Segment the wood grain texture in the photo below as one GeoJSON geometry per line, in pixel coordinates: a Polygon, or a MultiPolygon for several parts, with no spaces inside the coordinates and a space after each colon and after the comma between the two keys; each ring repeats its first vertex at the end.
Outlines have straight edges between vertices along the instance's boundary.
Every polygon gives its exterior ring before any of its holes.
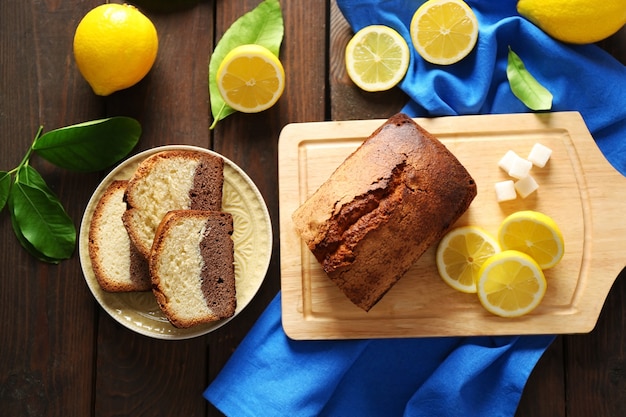
{"type": "Polygon", "coordinates": [[[565,255],[558,265],[544,272],[549,283],[546,295],[538,308],[519,319],[502,319],[485,312],[474,297],[453,290],[439,280],[434,260],[434,248],[430,248],[369,313],[358,309],[331,282],[295,232],[291,213],[313,193],[360,143],[382,124],[381,120],[291,124],[284,129],[279,143],[279,195],[281,210],[280,224],[283,325],[287,334],[294,339],[330,339],[353,338],[585,333],[594,327],[600,310],[615,278],[625,265],[620,248],[626,246],[626,229],[622,228],[617,218],[624,209],[619,197],[626,189],[626,179],[619,175],[600,153],[580,114],[575,112],[560,112],[544,115],[526,114],[467,116],[416,119],[417,123],[440,139],[468,170],[477,183],[479,194],[455,226],[478,225],[495,236],[505,216],[520,210],[535,210],[548,214],[560,225],[565,241],[565,255]],[[496,164],[509,149],[526,156],[536,142],[552,149],[552,156],[546,168],[533,170],[532,175],[540,185],[538,191],[526,198],[504,203],[496,202],[493,188],[495,183],[509,178],[496,164]]]}
{"type": "MultiPolygon", "coordinates": [[[[407,99],[399,89],[375,94],[361,92],[348,80],[343,65],[343,49],[352,32],[333,0],[281,0],[285,22],[285,37],[280,53],[287,75],[287,87],[277,106],[257,115],[232,114],[214,130],[209,132],[210,115],[207,88],[208,61],[214,44],[234,20],[259,4],[260,0],[203,0],[188,10],[166,14],[148,13],[158,28],[161,46],[155,67],[140,84],[106,98],[96,97],[75,68],[71,47],[75,25],[88,10],[104,2],[93,0],[1,0],[0,5],[0,170],[6,170],[18,165],[41,123],[46,130],[110,115],[132,115],[141,121],[144,131],[136,152],[159,145],[180,143],[208,147],[226,155],[246,171],[256,183],[267,202],[273,222],[274,235],[278,237],[278,135],[284,126],[293,122],[387,118],[401,109],[407,99]]],[[[84,282],[77,256],[54,267],[33,260],[17,243],[5,210],[0,217],[0,396],[2,415],[31,416],[64,416],[165,415],[216,416],[223,415],[201,397],[202,391],[214,379],[279,288],[279,241],[275,239],[273,260],[265,282],[256,298],[235,320],[210,335],[186,341],[153,340],[127,331],[99,308],[84,282]]],[[[625,375],[626,280],[622,274],[611,289],[595,329],[590,334],[558,337],[534,369],[523,395],[516,417],[612,417],[626,414],[625,375]]],[[[65,172],[35,157],[32,161],[61,200],[77,226],[91,194],[106,173],[80,174],[65,172]]],[[[626,64],[626,30],[599,44],[626,64]]]]}

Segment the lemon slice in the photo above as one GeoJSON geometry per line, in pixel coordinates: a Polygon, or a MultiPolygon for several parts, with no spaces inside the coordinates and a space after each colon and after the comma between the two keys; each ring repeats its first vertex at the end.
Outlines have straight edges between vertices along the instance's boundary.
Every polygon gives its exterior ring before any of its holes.
{"type": "Polygon", "coordinates": [[[478,297],[484,308],[494,314],[504,317],[518,317],[528,313],[537,307],[545,295],[547,284],[542,270],[536,262],[529,256],[521,252],[512,250],[506,250],[492,256],[484,263],[479,272],[479,276],[476,284],[478,297]]]}
{"type": "Polygon", "coordinates": [[[554,266],[562,259],[564,252],[564,242],[562,234],[556,222],[550,217],[540,212],[534,211],[526,210],[516,212],[506,217],[500,226],[498,233],[498,240],[503,250],[511,249],[520,251],[525,253],[532,257],[539,265],[543,270],[554,266]]]}
{"type": "Polygon", "coordinates": [[[478,36],[478,22],[474,13],[466,3],[460,0],[428,0],[419,7],[413,16],[410,26],[410,32],[414,47],[425,60],[435,64],[448,65],[458,62],[469,54],[475,46],[478,36]]]}
{"type": "Polygon", "coordinates": [[[372,25],[363,28],[356,33],[347,44],[345,52],[345,62],[348,75],[357,86],[366,91],[372,92],[389,90],[400,82],[406,74],[410,59],[410,53],[407,43],[399,33],[389,27],[381,25],[372,25]]]}
{"type": "Polygon", "coordinates": [[[268,109],[276,103],[284,91],[285,81],[285,75],[283,67],[279,59],[268,49],[260,45],[249,44],[239,46],[230,51],[219,65],[216,76],[216,82],[221,95],[225,103],[237,111],[248,113],[255,113],[268,109]]]}
{"type": "Polygon", "coordinates": [[[444,236],[437,247],[436,262],[439,274],[444,281],[454,289],[467,293],[476,293],[476,282],[480,268],[487,259],[500,251],[499,243],[481,228],[473,226],[454,228],[444,236]]]}

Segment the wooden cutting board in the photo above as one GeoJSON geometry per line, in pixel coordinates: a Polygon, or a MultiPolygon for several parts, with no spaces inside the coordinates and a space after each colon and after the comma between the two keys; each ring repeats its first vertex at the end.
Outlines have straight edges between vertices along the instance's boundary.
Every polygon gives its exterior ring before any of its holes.
{"type": "Polygon", "coordinates": [[[582,333],[593,330],[605,299],[616,277],[626,264],[626,230],[625,211],[626,179],[611,166],[600,152],[579,113],[575,112],[558,113],[457,116],[415,120],[441,140],[469,171],[478,184],[478,196],[456,225],[477,225],[496,235],[499,224],[508,215],[519,210],[538,210],[553,217],[564,233],[565,255],[556,267],[545,271],[548,289],[541,305],[528,315],[513,319],[500,318],[484,311],[475,294],[460,293],[444,283],[438,275],[435,263],[435,247],[431,247],[369,313],[353,305],[328,278],[295,231],[291,218],[293,211],[314,192],[358,145],[385,121],[383,120],[325,122],[290,124],[282,131],[279,143],[279,178],[282,321],[285,332],[293,339],[335,339],[443,336],[582,333]],[[540,188],[527,198],[501,203],[496,202],[494,184],[510,177],[496,165],[509,149],[525,157],[536,142],[553,149],[552,158],[544,168],[533,167],[532,173],[540,188]]]}

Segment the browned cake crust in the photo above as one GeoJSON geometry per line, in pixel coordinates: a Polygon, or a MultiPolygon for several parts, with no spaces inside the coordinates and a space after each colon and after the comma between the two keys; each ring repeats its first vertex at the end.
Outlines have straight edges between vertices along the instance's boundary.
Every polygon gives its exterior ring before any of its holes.
{"type": "Polygon", "coordinates": [[[123,222],[133,243],[139,252],[147,259],[150,255],[153,236],[160,221],[167,211],[184,209],[221,211],[224,175],[224,160],[218,156],[191,150],[166,150],[148,157],[138,166],[128,185],[125,195],[127,209],[123,216],[123,222]],[[193,172],[187,172],[188,162],[192,163],[195,168],[193,172]],[[188,184],[185,189],[183,183],[188,184]]]}
{"type": "Polygon", "coordinates": [[[440,239],[467,209],[477,193],[476,184],[470,175],[456,158],[442,143],[404,114],[397,114],[384,123],[352,154],[336,170],[331,176],[292,216],[296,229],[330,278],[352,302],[366,311],[370,310],[428,248],[440,239]]]}
{"type": "Polygon", "coordinates": [[[176,327],[184,328],[232,317],[236,309],[236,285],[234,265],[234,244],[231,236],[233,232],[233,219],[230,213],[198,210],[175,210],[167,213],[157,229],[149,263],[153,292],[161,309],[170,322],[176,327]]]}
{"type": "Polygon", "coordinates": [[[147,261],[139,254],[126,233],[126,229],[122,223],[120,213],[123,209],[123,197],[128,181],[114,181],[109,185],[96,205],[89,229],[89,235],[88,248],[94,274],[101,288],[106,291],[113,292],[146,291],[151,290],[151,282],[148,271],[147,261]]]}

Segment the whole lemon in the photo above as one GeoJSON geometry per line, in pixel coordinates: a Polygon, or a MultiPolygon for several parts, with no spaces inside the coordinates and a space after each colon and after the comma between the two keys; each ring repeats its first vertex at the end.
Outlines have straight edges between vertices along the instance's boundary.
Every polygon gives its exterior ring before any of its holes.
{"type": "Polygon", "coordinates": [[[105,96],[129,87],[139,82],[151,69],[156,59],[158,47],[158,39],[156,29],[152,22],[134,6],[123,4],[103,4],[91,10],[85,15],[76,28],[73,45],[74,55],[79,71],[92,88],[95,94],[105,96]]]}
{"type": "Polygon", "coordinates": [[[605,39],[619,30],[626,22],[626,0],[519,0],[517,7],[519,14],[525,17],[555,39],[568,43],[583,44],[592,43],[605,39]]]}

